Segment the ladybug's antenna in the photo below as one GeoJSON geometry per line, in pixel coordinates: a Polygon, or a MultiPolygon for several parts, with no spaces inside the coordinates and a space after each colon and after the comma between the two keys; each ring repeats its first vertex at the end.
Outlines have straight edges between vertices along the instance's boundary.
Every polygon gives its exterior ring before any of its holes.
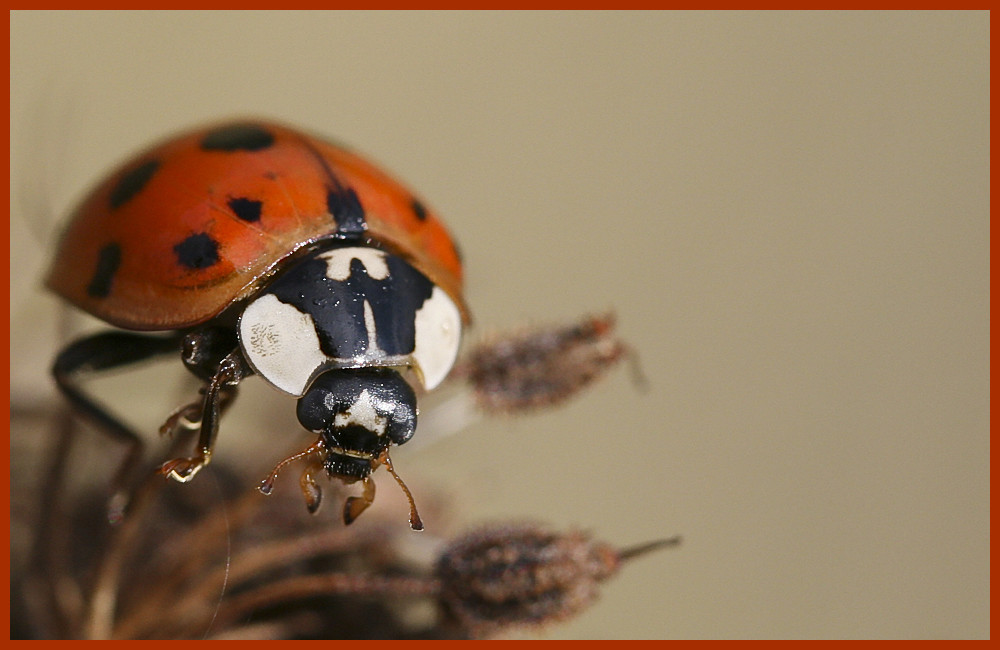
{"type": "Polygon", "coordinates": [[[387,450],[382,453],[379,459],[386,467],[388,471],[396,481],[404,493],[408,501],[410,507],[409,522],[412,530],[417,531],[423,530],[423,523],[418,513],[414,499],[410,491],[399,475],[395,472],[387,450]]]}
{"type": "Polygon", "coordinates": [[[325,449],[322,438],[304,450],[293,455],[279,462],[268,477],[263,480],[258,488],[260,492],[266,495],[270,495],[273,489],[273,485],[281,469],[287,465],[295,461],[314,453],[322,453],[325,449]]]}

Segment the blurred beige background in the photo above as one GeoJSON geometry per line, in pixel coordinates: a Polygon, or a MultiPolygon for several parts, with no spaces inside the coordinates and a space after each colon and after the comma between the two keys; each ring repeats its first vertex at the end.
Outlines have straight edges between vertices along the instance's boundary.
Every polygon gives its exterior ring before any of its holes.
{"type": "MultiPolygon", "coordinates": [[[[859,637],[989,637],[989,16],[975,13],[13,13],[11,17],[11,394],[14,406],[51,406],[57,398],[46,375],[67,312],[39,287],[55,224],[81,192],[121,157],[178,128],[230,115],[267,115],[330,135],[367,153],[419,190],[447,219],[467,259],[468,295],[481,332],[524,323],[555,322],[614,307],[622,333],[638,350],[651,387],[642,393],[624,369],[561,410],[513,420],[484,422],[457,436],[393,456],[411,486],[438,486],[454,494],[459,523],[529,517],[564,527],[578,525],[622,546],[680,532],[684,546],[638,561],[605,587],[602,600],[582,617],[543,632],[548,638],[859,637]]],[[[273,415],[294,431],[293,402],[254,386],[220,434],[218,459],[261,436],[260,454],[275,454],[273,415]]],[[[136,400],[159,400],[160,386],[128,378],[116,384],[138,425],[155,428],[162,407],[135,408],[136,400]]],[[[27,432],[13,422],[12,487],[29,471],[27,432]]],[[[95,323],[77,318],[74,328],[89,331],[95,323]]]]}

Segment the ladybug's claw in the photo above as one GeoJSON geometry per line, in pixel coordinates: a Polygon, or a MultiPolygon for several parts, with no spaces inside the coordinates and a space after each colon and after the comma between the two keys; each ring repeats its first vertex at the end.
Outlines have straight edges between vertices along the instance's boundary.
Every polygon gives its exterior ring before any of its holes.
{"type": "Polygon", "coordinates": [[[193,431],[198,429],[201,425],[202,403],[192,403],[178,408],[169,416],[159,430],[160,435],[171,436],[180,431],[193,431]]]}
{"type": "Polygon", "coordinates": [[[165,463],[159,468],[158,473],[166,477],[171,478],[179,482],[189,482],[208,462],[208,457],[201,457],[197,458],[181,458],[172,460],[165,463]]]}

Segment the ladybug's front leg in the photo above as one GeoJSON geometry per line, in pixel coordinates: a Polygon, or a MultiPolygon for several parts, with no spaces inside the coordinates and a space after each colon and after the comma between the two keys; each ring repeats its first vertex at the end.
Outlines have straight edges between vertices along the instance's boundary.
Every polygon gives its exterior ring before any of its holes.
{"type": "MultiPolygon", "coordinates": [[[[162,474],[181,482],[190,481],[199,470],[210,462],[218,427],[219,417],[224,406],[231,402],[240,381],[252,373],[242,356],[240,349],[235,349],[224,357],[210,378],[204,391],[204,399],[201,410],[200,431],[194,457],[190,457],[174,459],[163,464],[158,471],[162,474]]],[[[189,345],[191,337],[185,340],[185,346],[189,345]]]]}

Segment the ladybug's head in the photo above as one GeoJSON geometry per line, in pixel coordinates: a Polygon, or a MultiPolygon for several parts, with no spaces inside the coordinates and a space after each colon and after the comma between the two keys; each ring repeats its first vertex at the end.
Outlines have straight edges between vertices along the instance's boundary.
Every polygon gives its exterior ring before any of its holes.
{"type": "Polygon", "coordinates": [[[349,482],[366,478],[380,463],[379,458],[393,444],[403,444],[414,435],[417,420],[416,397],[412,388],[395,370],[382,368],[332,370],[321,374],[298,401],[297,413],[300,423],[308,430],[320,434],[325,451],[324,468],[330,476],[344,479],[349,482]]]}
{"type": "MultiPolygon", "coordinates": [[[[391,446],[405,443],[414,435],[417,421],[416,396],[411,386],[397,371],[387,368],[354,368],[330,370],[319,375],[298,402],[297,417],[305,428],[319,435],[319,440],[312,447],[280,464],[262,486],[262,491],[268,492],[278,469],[287,462],[306,454],[317,453],[322,459],[322,467],[331,478],[338,478],[346,483],[363,482],[364,492],[362,497],[349,497],[344,508],[344,522],[349,524],[373,502],[375,489],[369,475],[380,466],[385,465],[404,491],[410,502],[410,524],[417,531],[422,525],[409,491],[393,469],[388,453],[391,446]]],[[[301,482],[310,511],[316,512],[320,504],[321,490],[312,477],[311,469],[306,469],[301,482]]]]}

